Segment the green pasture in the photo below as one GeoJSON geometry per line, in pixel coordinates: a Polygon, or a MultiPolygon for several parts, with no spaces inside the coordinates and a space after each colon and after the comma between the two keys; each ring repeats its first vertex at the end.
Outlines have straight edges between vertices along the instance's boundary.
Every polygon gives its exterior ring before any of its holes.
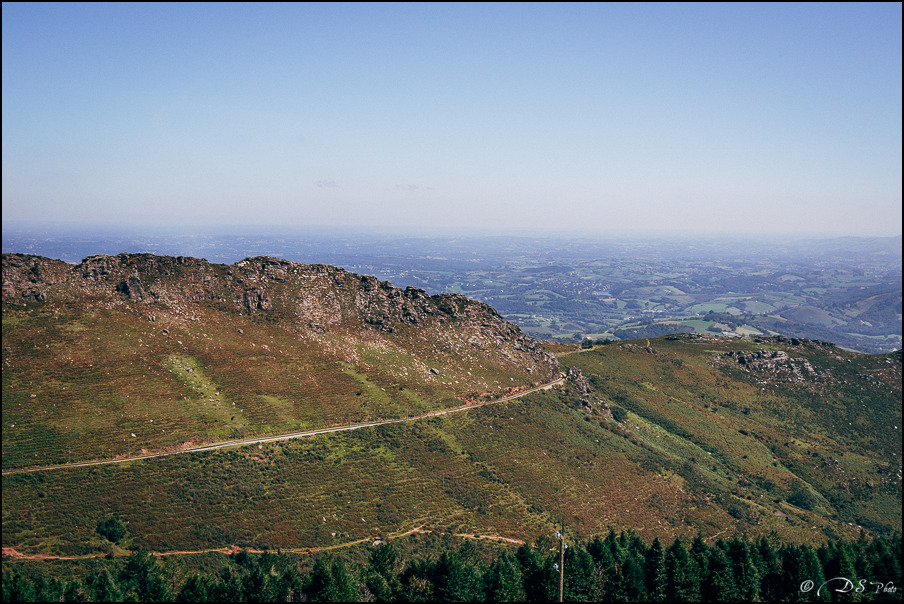
{"type": "Polygon", "coordinates": [[[704,314],[708,312],[725,312],[728,307],[728,304],[720,302],[711,302],[709,303],[696,304],[687,308],[686,312],[697,314],[704,314]]]}

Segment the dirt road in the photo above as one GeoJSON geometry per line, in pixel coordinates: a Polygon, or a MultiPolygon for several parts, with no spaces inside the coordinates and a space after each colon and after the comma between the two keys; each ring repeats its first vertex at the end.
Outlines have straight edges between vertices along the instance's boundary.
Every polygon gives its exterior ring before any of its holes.
{"type": "Polygon", "coordinates": [[[474,403],[401,419],[387,420],[340,426],[309,431],[255,438],[233,440],[173,451],[169,451],[105,460],[26,468],[3,470],[2,475],[7,475],[88,467],[156,458],[173,455],[204,452],[228,447],[243,446],[308,437],[330,433],[348,431],[389,424],[416,421],[438,416],[465,411],[484,406],[510,401],[540,390],[547,390],[563,382],[565,377],[560,377],[552,382],[494,400],[474,403]]]}

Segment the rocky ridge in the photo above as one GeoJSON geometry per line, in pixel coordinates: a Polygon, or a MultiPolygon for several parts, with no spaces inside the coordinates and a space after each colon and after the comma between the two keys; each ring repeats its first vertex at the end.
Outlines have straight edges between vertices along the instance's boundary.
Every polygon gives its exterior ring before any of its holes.
{"type": "Polygon", "coordinates": [[[4,253],[2,260],[2,302],[6,305],[26,305],[30,303],[62,303],[86,296],[96,307],[125,309],[145,313],[152,322],[162,314],[197,322],[207,310],[244,314],[256,314],[282,323],[302,336],[359,334],[363,331],[377,332],[386,337],[419,337],[428,340],[444,340],[452,350],[468,357],[471,350],[496,355],[502,362],[525,370],[540,379],[559,375],[558,361],[516,326],[505,321],[492,307],[457,294],[429,295],[426,291],[412,287],[402,289],[370,276],[357,275],[340,268],[320,264],[306,265],[271,257],[248,258],[231,265],[213,264],[203,259],[142,254],[97,255],[88,257],[76,265],[38,256],[4,253]]]}
{"type": "Polygon", "coordinates": [[[808,359],[801,357],[792,357],[784,350],[762,350],[751,352],[741,352],[731,351],[720,356],[724,358],[734,360],[743,371],[758,375],[763,378],[762,383],[766,383],[767,378],[771,380],[777,380],[794,383],[802,383],[821,378],[827,378],[831,377],[829,372],[820,372],[815,369],[808,359]]]}

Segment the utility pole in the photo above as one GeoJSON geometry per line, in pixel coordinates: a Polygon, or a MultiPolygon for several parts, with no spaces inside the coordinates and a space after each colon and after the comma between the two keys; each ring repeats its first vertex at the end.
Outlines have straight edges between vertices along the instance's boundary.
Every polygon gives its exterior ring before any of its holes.
{"type": "Polygon", "coordinates": [[[564,551],[567,546],[564,541],[564,525],[562,528],[562,532],[557,532],[556,535],[560,540],[560,562],[557,566],[559,571],[559,596],[558,601],[563,603],[564,587],[564,551]]]}
{"type": "Polygon", "coordinates": [[[565,547],[564,538],[564,534],[562,534],[560,540],[560,565],[559,588],[559,602],[563,602],[564,588],[564,553],[565,547]]]}

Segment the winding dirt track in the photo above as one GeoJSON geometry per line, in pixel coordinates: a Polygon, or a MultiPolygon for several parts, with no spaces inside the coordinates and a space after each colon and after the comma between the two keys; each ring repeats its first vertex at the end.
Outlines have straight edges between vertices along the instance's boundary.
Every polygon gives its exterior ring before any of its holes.
{"type": "MultiPolygon", "coordinates": [[[[39,560],[74,560],[106,557],[107,554],[100,553],[77,556],[60,556],[45,554],[24,554],[11,547],[2,547],[2,556],[18,559],[39,560]]],[[[228,555],[243,551],[250,553],[261,553],[265,551],[252,548],[241,548],[237,546],[228,546],[223,548],[190,551],[184,550],[161,552],[151,552],[151,554],[158,557],[169,556],[190,555],[206,553],[220,553],[228,555]]],[[[374,538],[366,538],[335,545],[320,547],[280,549],[282,553],[291,553],[308,554],[334,550],[369,542],[376,542],[374,538]]],[[[505,537],[485,535],[480,536],[463,533],[454,533],[453,536],[464,538],[480,540],[489,540],[522,545],[524,541],[505,537]]],[[[379,541],[401,538],[416,533],[430,533],[434,531],[424,530],[422,525],[404,532],[392,533],[379,541]]]]}
{"type": "MultiPolygon", "coordinates": [[[[475,403],[428,413],[403,419],[374,422],[266,437],[231,441],[176,451],[118,459],[21,469],[4,471],[2,475],[76,468],[126,462],[178,454],[203,452],[226,447],[241,446],[312,436],[326,433],[346,431],[395,423],[419,420],[463,411],[516,399],[540,390],[547,390],[563,382],[565,378],[561,378],[540,386],[514,394],[490,401],[475,403]]],[[[104,557],[102,553],[79,556],[58,556],[46,554],[24,554],[11,547],[2,547],[2,556],[18,559],[69,560],[104,557]]],[[[290,553],[313,553],[348,547],[373,540],[371,537],[331,546],[290,549],[281,550],[290,553]]],[[[234,546],[216,549],[188,551],[152,552],[156,556],[187,555],[214,552],[229,554],[242,550],[234,546]]],[[[454,535],[463,538],[499,541],[522,545],[523,541],[506,537],[485,535],[479,536],[464,533],[454,535]]],[[[407,531],[388,535],[387,539],[395,539],[415,533],[432,532],[422,530],[422,525],[407,531]]],[[[251,553],[262,553],[253,549],[245,549],[251,553]]]]}
{"type": "Polygon", "coordinates": [[[564,376],[553,381],[521,392],[493,400],[469,404],[401,419],[388,420],[347,425],[302,432],[255,438],[233,440],[178,450],[105,460],[26,468],[4,470],[1,475],[5,475],[89,467],[156,458],[172,455],[203,452],[217,449],[308,437],[330,433],[348,431],[396,423],[415,421],[468,410],[484,406],[510,401],[540,390],[547,390],[563,382],[564,376]]]}

